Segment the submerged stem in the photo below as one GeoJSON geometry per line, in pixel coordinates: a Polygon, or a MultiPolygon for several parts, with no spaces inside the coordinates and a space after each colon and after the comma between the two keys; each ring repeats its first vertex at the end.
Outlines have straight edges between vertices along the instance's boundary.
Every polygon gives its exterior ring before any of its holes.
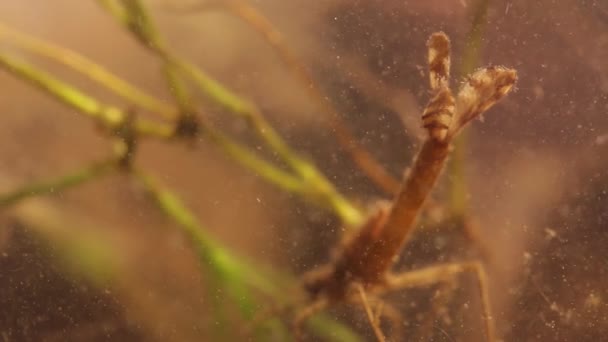
{"type": "Polygon", "coordinates": [[[40,195],[56,193],[94,179],[98,178],[114,168],[117,164],[115,158],[97,163],[96,163],[63,176],[51,179],[30,183],[20,188],[6,194],[0,196],[0,207],[10,206],[26,198],[40,195]]]}

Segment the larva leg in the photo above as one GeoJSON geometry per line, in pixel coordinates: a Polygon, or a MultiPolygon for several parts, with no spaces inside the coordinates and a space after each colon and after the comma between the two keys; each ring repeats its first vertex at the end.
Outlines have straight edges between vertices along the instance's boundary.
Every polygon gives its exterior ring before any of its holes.
{"type": "Polygon", "coordinates": [[[479,262],[472,261],[470,262],[459,262],[434,265],[422,269],[410,271],[395,275],[389,275],[387,278],[387,285],[386,290],[394,290],[407,288],[428,286],[443,281],[451,281],[454,277],[466,272],[472,272],[475,276],[478,286],[483,313],[485,326],[486,340],[489,342],[495,342],[495,330],[490,301],[487,276],[482,264],[479,262]]]}
{"type": "Polygon", "coordinates": [[[302,327],[310,317],[326,308],[329,304],[325,298],[321,298],[316,300],[309,305],[304,308],[297,313],[292,323],[292,329],[294,336],[294,340],[297,342],[301,342],[303,339],[303,331],[302,327]]]}

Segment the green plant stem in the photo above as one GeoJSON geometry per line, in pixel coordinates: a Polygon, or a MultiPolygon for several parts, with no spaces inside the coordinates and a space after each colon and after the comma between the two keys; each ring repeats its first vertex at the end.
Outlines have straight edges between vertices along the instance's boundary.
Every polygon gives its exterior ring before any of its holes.
{"type": "Polygon", "coordinates": [[[203,93],[225,108],[236,114],[246,121],[255,131],[258,136],[288,165],[295,171],[302,174],[302,164],[308,164],[300,159],[294,151],[293,152],[276,131],[264,118],[259,111],[254,105],[243,100],[206,74],[199,68],[183,60],[173,57],[174,62],[184,73],[190,77],[203,93]]]}
{"type": "Polygon", "coordinates": [[[299,157],[296,152],[291,149],[274,129],[264,118],[255,106],[241,99],[219,83],[207,75],[200,69],[184,61],[178,59],[175,64],[195,82],[203,92],[225,108],[240,116],[248,122],[267,145],[288,165],[293,169],[319,200],[321,204],[332,209],[348,227],[357,227],[363,222],[363,214],[338,192],[330,181],[312,164],[299,157]]]}
{"type": "MultiPolygon", "coordinates": [[[[464,130],[454,141],[454,149],[449,165],[449,172],[451,176],[450,195],[450,213],[456,217],[463,217],[468,210],[468,190],[465,172],[466,159],[464,151],[465,151],[468,134],[464,130]]],[[[459,79],[472,73],[479,64],[480,52],[482,43],[483,33],[486,23],[487,12],[490,0],[478,0],[472,7],[472,13],[473,17],[470,29],[466,36],[463,58],[458,71],[459,79]]]]}
{"type": "Polygon", "coordinates": [[[56,45],[18,31],[14,30],[7,26],[0,23],[0,39],[8,41],[23,49],[38,55],[44,56],[69,67],[108,89],[117,95],[153,113],[157,113],[168,119],[173,119],[176,115],[176,110],[171,106],[147,94],[133,85],[118,77],[100,65],[81,55],[71,50],[56,45]]]}
{"type": "Polygon", "coordinates": [[[289,173],[275,167],[269,163],[258,157],[247,148],[240,144],[233,141],[224,135],[216,131],[205,131],[205,136],[219,147],[222,151],[240,164],[255,171],[258,175],[267,181],[276,185],[282,189],[295,194],[305,194],[307,190],[305,184],[298,178],[293,176],[289,173]]]}
{"type": "MultiPolygon", "coordinates": [[[[261,268],[253,265],[233,255],[210,236],[206,232],[194,215],[186,207],[176,195],[159,184],[159,182],[151,176],[140,171],[136,171],[134,175],[141,183],[146,191],[154,200],[162,212],[174,221],[190,242],[203,267],[210,267],[214,275],[224,288],[228,288],[232,299],[238,304],[246,318],[252,319],[257,305],[248,290],[248,286],[280,303],[287,303],[291,300],[286,292],[281,290],[276,284],[296,284],[295,280],[282,276],[272,275],[273,272],[260,272],[261,268]]],[[[332,320],[325,315],[316,315],[311,321],[310,326],[320,335],[335,341],[342,341],[355,342],[361,340],[350,329],[332,320]]]]}
{"type": "Polygon", "coordinates": [[[465,49],[463,52],[462,62],[459,69],[459,77],[463,77],[466,75],[470,74],[476,69],[479,64],[480,54],[484,32],[490,0],[478,0],[472,7],[472,17],[471,26],[466,36],[465,43],[465,49]]]}
{"type": "MultiPolygon", "coordinates": [[[[103,122],[106,126],[117,127],[125,120],[126,114],[117,108],[103,105],[79,90],[34,67],[0,54],[0,65],[10,72],[36,86],[62,102],[96,120],[103,122]]],[[[266,180],[285,190],[306,196],[310,199],[313,198],[307,184],[298,178],[292,176],[257,157],[252,151],[222,135],[218,132],[207,131],[207,136],[226,153],[237,162],[253,171],[266,180]]],[[[138,133],[144,136],[152,136],[166,139],[172,136],[172,130],[170,126],[143,120],[137,120],[134,125],[138,133]]],[[[353,214],[349,211],[350,207],[344,204],[340,198],[331,198],[331,193],[323,196],[327,208],[336,211],[341,218],[348,222],[352,221],[353,214]]],[[[313,190],[312,194],[317,195],[313,190]]]]}
{"type": "MultiPolygon", "coordinates": [[[[6,70],[56,98],[61,102],[71,107],[95,120],[102,123],[106,127],[113,129],[123,123],[126,116],[124,112],[118,108],[102,104],[95,99],[85,94],[76,88],[68,84],[57,79],[49,74],[34,67],[26,63],[12,58],[0,53],[0,66],[6,70]]],[[[162,133],[166,131],[165,125],[157,124],[153,122],[139,119],[137,125],[145,128],[148,133],[155,131],[162,133]]]]}
{"type": "Polygon", "coordinates": [[[185,75],[189,77],[208,99],[216,103],[226,110],[242,117],[249,121],[247,118],[251,113],[255,111],[255,106],[232,92],[205,72],[200,68],[175,56],[170,56],[173,58],[177,68],[185,75]]]}
{"type": "Polygon", "coordinates": [[[328,341],[343,342],[362,342],[363,339],[346,326],[334,320],[330,317],[324,314],[317,314],[309,319],[307,325],[316,335],[328,341]]]}
{"type": "MultiPolygon", "coordinates": [[[[256,301],[249,292],[249,286],[254,288],[269,296],[279,291],[271,281],[255,272],[253,272],[254,268],[240,262],[206,233],[204,229],[192,213],[184,206],[176,195],[163,187],[152,177],[137,170],[135,175],[164,214],[175,222],[190,243],[199,260],[205,274],[210,275],[209,284],[213,289],[218,288],[227,289],[229,298],[239,306],[241,312],[246,319],[252,319],[258,307],[256,301]]],[[[217,302],[216,309],[221,311],[223,303],[217,302]]],[[[211,298],[216,297],[216,293],[212,293],[211,298]]]]}
{"type": "Polygon", "coordinates": [[[49,258],[54,259],[61,266],[61,270],[70,276],[87,281],[101,289],[106,289],[113,284],[126,272],[123,256],[113,250],[112,242],[103,230],[83,229],[83,226],[89,226],[88,221],[73,217],[73,213],[66,215],[54,207],[39,201],[33,201],[15,209],[16,216],[28,232],[34,233],[33,237],[39,238],[47,248],[49,258]]]}
{"type": "MultiPolygon", "coordinates": [[[[175,97],[179,104],[187,101],[184,86],[173,68],[179,69],[193,80],[203,92],[224,107],[241,116],[249,123],[266,143],[271,148],[289,165],[293,167],[296,172],[303,170],[302,161],[297,157],[296,153],[289,148],[272,126],[268,124],[255,106],[243,100],[193,65],[174,55],[166,46],[150,19],[148,12],[140,0],[121,0],[129,18],[127,26],[143,45],[151,50],[163,61],[170,89],[175,92],[175,97]]],[[[301,173],[308,175],[308,170],[301,173]]]]}
{"type": "MultiPolygon", "coordinates": [[[[317,176],[317,170],[311,167],[308,178],[294,177],[256,156],[254,152],[219,133],[207,128],[206,136],[232,158],[242,165],[252,170],[266,180],[287,191],[299,194],[317,203],[334,212],[346,223],[350,225],[356,225],[361,218],[361,214],[343,198],[323,176],[317,176]]],[[[28,64],[0,54],[0,66],[6,70],[53,96],[61,102],[104,124],[104,126],[114,129],[123,123],[127,116],[125,112],[112,106],[104,105],[72,86],[28,64]]],[[[172,137],[174,129],[168,125],[156,123],[148,120],[137,119],[134,124],[136,132],[142,136],[150,136],[165,139],[172,137]]],[[[300,168],[305,169],[306,163],[300,168]]]]}
{"type": "Polygon", "coordinates": [[[190,242],[202,265],[210,265],[228,279],[247,284],[255,288],[259,291],[266,295],[273,296],[278,290],[269,279],[254,272],[255,269],[239,262],[212,238],[208,235],[195,216],[190,212],[176,195],[172,192],[160,185],[158,181],[151,176],[141,171],[135,171],[134,174],[137,180],[141,183],[148,194],[152,197],[163,213],[173,220],[183,232],[190,242]]]}
{"type": "MultiPolygon", "coordinates": [[[[343,221],[349,227],[358,226],[363,220],[363,215],[341,195],[329,181],[317,170],[315,166],[299,157],[296,152],[291,149],[274,129],[264,118],[256,107],[231,92],[226,88],[206,74],[199,68],[183,60],[171,53],[155,29],[143,4],[140,0],[122,0],[124,8],[130,18],[126,22],[127,26],[144,46],[149,48],[159,56],[167,67],[165,71],[169,78],[170,88],[174,90],[176,99],[182,108],[187,101],[184,94],[185,89],[174,73],[174,68],[178,69],[191,78],[207,96],[223,107],[240,116],[250,124],[261,139],[289,166],[298,174],[305,186],[312,189],[304,193],[312,193],[319,203],[332,209],[343,221]]],[[[124,24],[125,20],[118,20],[124,24]]],[[[115,10],[112,14],[116,15],[115,10]]]]}
{"type": "Polygon", "coordinates": [[[179,76],[175,63],[163,39],[156,28],[148,12],[143,4],[141,0],[121,0],[125,12],[127,16],[126,25],[138,40],[146,47],[156,54],[161,59],[163,71],[169,89],[180,109],[180,115],[185,116],[190,116],[194,115],[196,111],[187,88],[179,76]]]}
{"type": "Polygon", "coordinates": [[[258,11],[248,1],[238,0],[223,0],[221,1],[209,1],[175,9],[191,13],[200,10],[210,10],[219,9],[224,10],[243,21],[248,26],[261,35],[266,42],[272,48],[288,70],[301,85],[308,95],[317,105],[320,110],[330,119],[329,124],[339,144],[344,148],[351,158],[364,173],[381,188],[390,194],[394,194],[399,188],[399,181],[391,176],[371,154],[357,143],[355,137],[334,106],[323,94],[305,65],[289,47],[279,30],[274,27],[271,22],[258,11]]]}
{"type": "Polygon", "coordinates": [[[122,0],[96,0],[99,5],[103,8],[122,24],[124,25],[128,25],[129,18],[128,14],[123,6],[123,5],[118,2],[122,0]]]}
{"type": "Polygon", "coordinates": [[[73,87],[56,79],[49,74],[34,68],[28,64],[9,57],[5,55],[0,55],[0,65],[13,74],[18,76],[46,92],[52,95],[63,103],[75,108],[84,114],[111,127],[117,126],[121,121],[123,116],[120,110],[112,107],[103,106],[93,98],[85,95],[73,87]]]}
{"type": "Polygon", "coordinates": [[[234,141],[217,131],[207,128],[202,132],[206,138],[217,146],[227,155],[236,162],[253,171],[264,180],[288,192],[298,195],[304,199],[309,201],[336,214],[340,219],[350,227],[354,227],[361,221],[361,215],[359,211],[353,207],[342,197],[334,190],[332,185],[328,183],[324,183],[322,179],[312,177],[306,180],[291,174],[278,168],[264,160],[260,158],[248,148],[234,141]]]}
{"type": "Polygon", "coordinates": [[[282,160],[292,168],[302,180],[306,187],[310,188],[309,193],[313,193],[318,203],[333,210],[348,227],[358,227],[364,219],[360,211],[346,200],[314,165],[302,159],[288,146],[274,129],[259,112],[255,106],[243,100],[206,74],[200,69],[182,60],[177,60],[176,65],[185,73],[190,76],[203,92],[221,104],[224,108],[237,114],[250,123],[260,137],[265,141],[268,146],[280,156],[282,160]]]}
{"type": "Polygon", "coordinates": [[[112,159],[99,162],[78,170],[69,174],[55,178],[31,183],[6,194],[0,196],[0,207],[4,207],[9,206],[29,197],[56,193],[92,180],[97,179],[113,169],[116,165],[116,159],[112,159]]]}

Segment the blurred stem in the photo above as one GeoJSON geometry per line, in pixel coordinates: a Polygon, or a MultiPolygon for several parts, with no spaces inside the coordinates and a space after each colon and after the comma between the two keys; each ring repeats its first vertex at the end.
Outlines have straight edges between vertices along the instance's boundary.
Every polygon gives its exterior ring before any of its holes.
{"type": "Polygon", "coordinates": [[[354,227],[358,225],[361,219],[361,213],[351,205],[333,189],[333,185],[324,182],[323,178],[310,177],[306,180],[295,176],[278,168],[258,157],[248,148],[235,142],[218,132],[213,130],[207,130],[203,132],[205,136],[224,151],[228,156],[243,166],[255,171],[260,177],[286,191],[300,196],[304,199],[309,201],[332,212],[350,227],[354,227]]]}
{"type": "Polygon", "coordinates": [[[487,21],[487,16],[490,0],[478,0],[472,7],[472,17],[471,26],[467,34],[465,41],[465,50],[464,50],[462,62],[459,69],[459,79],[473,72],[479,64],[481,47],[485,28],[487,21]]]}
{"type": "Polygon", "coordinates": [[[302,159],[288,146],[274,129],[264,118],[255,106],[241,99],[219,83],[207,75],[200,69],[182,60],[177,60],[176,64],[183,72],[192,77],[193,81],[207,94],[227,109],[243,117],[255,130],[268,146],[280,156],[282,160],[296,172],[303,182],[305,187],[311,188],[307,192],[315,194],[321,204],[333,210],[348,227],[357,227],[362,223],[363,219],[362,213],[337,191],[333,185],[313,164],[302,159]]]}
{"type": "Polygon", "coordinates": [[[284,41],[283,35],[272,23],[247,1],[239,0],[225,0],[221,1],[210,1],[176,9],[183,11],[189,11],[221,9],[241,19],[247,25],[262,36],[265,41],[273,48],[284,65],[299,83],[321,111],[329,118],[331,127],[335,136],[342,147],[349,153],[351,158],[362,171],[378,186],[390,194],[395,194],[399,187],[399,181],[390,175],[370,153],[358,144],[354,135],[329,99],[323,95],[311,74],[307,69],[305,65],[284,41]]]}
{"type": "Polygon", "coordinates": [[[53,96],[62,102],[76,109],[94,119],[102,122],[108,126],[114,127],[121,123],[123,116],[120,110],[107,106],[103,106],[93,98],[86,95],[70,85],[60,81],[49,74],[35,68],[30,65],[4,55],[0,55],[0,66],[15,75],[25,80],[53,96]]]}
{"type": "MultiPolygon", "coordinates": [[[[125,113],[121,110],[115,107],[103,105],[93,98],[85,94],[76,88],[64,82],[59,80],[51,75],[30,65],[7,56],[0,54],[0,66],[14,75],[24,80],[56,98],[61,102],[71,107],[97,121],[102,123],[107,128],[114,129],[120,126],[124,121],[126,117],[125,113]]],[[[136,129],[141,129],[145,135],[155,135],[167,137],[167,126],[150,121],[139,119],[135,123],[136,129]]]]}
{"type": "MultiPolygon", "coordinates": [[[[454,148],[451,159],[449,163],[449,172],[451,176],[450,199],[450,206],[451,214],[457,217],[464,217],[468,209],[468,189],[465,170],[466,160],[465,153],[468,134],[464,130],[455,140],[453,144],[454,148]]],[[[481,49],[484,29],[486,24],[487,12],[490,0],[479,0],[471,7],[472,15],[471,26],[466,36],[463,58],[458,71],[458,78],[460,79],[473,72],[479,63],[481,49]]]]}
{"type": "Polygon", "coordinates": [[[282,160],[296,172],[303,183],[303,186],[309,188],[305,193],[313,193],[322,205],[331,209],[347,226],[352,227],[360,225],[363,220],[362,213],[337,191],[333,185],[313,164],[302,159],[288,146],[274,129],[263,117],[255,106],[243,100],[216,81],[211,78],[200,69],[195,66],[179,59],[176,64],[182,71],[191,77],[201,90],[227,109],[243,117],[272,150],[276,152],[282,160]]]}
{"type": "MultiPolygon", "coordinates": [[[[41,89],[67,105],[111,127],[116,127],[125,120],[126,114],[117,108],[102,105],[92,98],[73,87],[36,68],[0,54],[0,66],[41,89]]],[[[304,186],[300,180],[286,173],[257,157],[250,150],[218,133],[212,133],[211,139],[230,156],[241,164],[253,170],[263,178],[288,191],[299,193],[304,192],[304,186]]],[[[137,120],[135,129],[143,135],[152,135],[161,138],[169,138],[172,134],[172,129],[168,126],[154,123],[149,121],[137,120]]]]}
{"type": "MultiPolygon", "coordinates": [[[[226,289],[231,300],[237,303],[242,313],[246,318],[250,318],[256,310],[256,306],[250,294],[244,286],[250,279],[252,269],[238,264],[227,251],[206,234],[206,232],[192,213],[184,206],[176,195],[162,186],[154,178],[138,170],[135,175],[162,212],[175,222],[192,247],[203,269],[203,274],[211,276],[207,283],[212,289],[209,295],[216,304],[214,309],[221,318],[224,304],[218,299],[214,289],[226,289]]],[[[253,282],[264,292],[272,292],[276,291],[270,282],[253,282]]],[[[224,331],[220,328],[220,335],[224,335],[224,331]]]]}
{"type": "MultiPolygon", "coordinates": [[[[280,303],[286,303],[291,301],[290,294],[280,289],[276,284],[296,284],[296,280],[286,280],[286,276],[280,276],[276,279],[271,273],[260,271],[263,269],[237,258],[207,234],[196,218],[174,193],[163,187],[151,176],[140,171],[133,173],[164,214],[175,222],[190,242],[203,267],[210,266],[212,273],[216,280],[220,282],[223,288],[227,288],[233,301],[238,304],[245,318],[252,319],[258,305],[255,300],[249,292],[247,286],[252,288],[280,303]]],[[[333,321],[324,315],[317,315],[311,321],[311,326],[319,335],[327,337],[335,341],[361,341],[349,328],[333,321]]]]}
{"type": "MultiPolygon", "coordinates": [[[[361,214],[342,197],[324,177],[317,177],[316,169],[312,168],[308,177],[295,177],[256,156],[254,152],[242,145],[233,141],[220,133],[208,128],[205,132],[207,137],[238,163],[252,170],[264,179],[276,185],[282,189],[302,196],[336,213],[346,224],[355,225],[359,222],[361,214]]],[[[4,67],[8,71],[34,85],[69,106],[101,122],[107,127],[114,129],[120,126],[126,118],[126,113],[117,108],[101,104],[95,99],[85,94],[79,90],[30,65],[0,54],[0,67],[4,67]]],[[[174,130],[166,124],[159,124],[148,120],[136,119],[135,128],[138,134],[144,136],[152,136],[163,139],[171,138],[174,130]]],[[[302,164],[301,169],[306,170],[306,164],[302,164]]]]}
{"type": "Polygon", "coordinates": [[[123,6],[118,2],[121,0],[97,0],[100,6],[108,12],[123,25],[128,25],[129,18],[127,13],[123,6]]]}
{"type": "Polygon", "coordinates": [[[243,99],[228,89],[219,82],[213,78],[200,68],[186,61],[174,56],[171,56],[175,63],[182,73],[189,77],[208,99],[218,104],[224,109],[243,118],[247,121],[249,121],[248,117],[250,113],[255,112],[255,106],[251,103],[243,99]]]}
{"type": "Polygon", "coordinates": [[[117,281],[125,273],[123,255],[114,250],[114,246],[109,236],[103,233],[104,229],[82,229],[89,224],[82,219],[75,219],[73,213],[66,215],[53,207],[42,202],[32,201],[16,209],[15,213],[19,221],[27,230],[35,233],[49,249],[48,257],[57,260],[62,270],[71,276],[86,280],[100,289],[106,289],[117,281]]]}
{"type": "Polygon", "coordinates": [[[229,156],[240,164],[253,170],[261,177],[267,181],[276,185],[285,191],[298,194],[303,194],[306,190],[305,185],[301,180],[261,159],[255,155],[252,151],[242,145],[235,142],[224,135],[216,131],[205,131],[205,135],[213,142],[217,145],[229,156]]]}
{"type": "Polygon", "coordinates": [[[4,195],[0,195],[0,206],[3,207],[9,206],[29,197],[56,193],[64,190],[98,178],[104,175],[109,171],[115,168],[116,164],[115,158],[93,164],[69,174],[56,178],[31,183],[4,195]]]}
{"type": "Polygon", "coordinates": [[[147,94],[141,90],[113,74],[105,68],[83,56],[73,51],[53,44],[21,32],[12,29],[5,25],[0,23],[0,38],[15,44],[21,48],[38,55],[44,56],[67,66],[75,70],[127,100],[137,105],[154,113],[161,114],[164,118],[169,119],[175,118],[175,109],[171,106],[147,94]]]}
{"type": "Polygon", "coordinates": [[[159,184],[159,182],[151,176],[141,171],[135,171],[134,174],[137,180],[139,180],[148,194],[152,197],[163,213],[173,220],[178,226],[190,242],[202,265],[210,265],[216,273],[226,279],[247,284],[255,288],[266,295],[271,296],[276,296],[277,290],[272,281],[262,275],[257,274],[254,268],[239,262],[218,243],[208,235],[196,218],[185,206],[175,194],[159,184]]]}
{"type": "Polygon", "coordinates": [[[274,129],[265,119],[254,105],[243,100],[206,74],[199,68],[173,54],[165,45],[155,29],[143,4],[140,0],[122,0],[123,7],[129,17],[126,23],[116,11],[110,11],[125,25],[147,47],[157,54],[164,61],[171,89],[182,109],[189,104],[185,94],[185,89],[175,73],[176,68],[192,79],[199,88],[210,98],[217,103],[246,120],[265,143],[270,148],[290,167],[295,171],[306,187],[311,187],[312,191],[305,191],[313,194],[321,204],[329,207],[349,226],[358,226],[363,220],[362,214],[339,193],[330,181],[311,163],[299,157],[296,152],[291,149],[274,129]]]}
{"type": "Polygon", "coordinates": [[[156,54],[161,60],[163,64],[163,70],[169,90],[173,96],[180,109],[180,115],[185,116],[192,116],[196,112],[187,88],[179,76],[175,64],[165,43],[155,26],[151,18],[142,1],[138,0],[120,0],[122,5],[127,19],[123,22],[140,42],[156,54]]]}
{"type": "Polygon", "coordinates": [[[363,339],[346,326],[334,320],[330,317],[324,314],[319,314],[310,318],[307,325],[311,328],[316,335],[328,341],[343,342],[362,342],[363,339]]]}

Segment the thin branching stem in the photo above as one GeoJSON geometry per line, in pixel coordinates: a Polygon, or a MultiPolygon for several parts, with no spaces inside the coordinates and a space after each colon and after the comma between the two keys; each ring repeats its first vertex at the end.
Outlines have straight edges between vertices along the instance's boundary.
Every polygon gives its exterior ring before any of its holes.
{"type": "Polygon", "coordinates": [[[256,171],[259,176],[268,181],[291,193],[302,194],[306,193],[306,185],[299,178],[295,177],[289,173],[275,167],[271,164],[257,157],[252,151],[240,144],[235,142],[226,136],[216,131],[211,130],[205,132],[209,139],[215,143],[221,150],[233,159],[239,162],[240,164],[256,171]]]}
{"type": "Polygon", "coordinates": [[[204,274],[211,274],[214,285],[229,290],[228,294],[241,308],[243,313],[247,316],[252,316],[256,306],[245,285],[252,286],[266,294],[271,294],[277,291],[269,279],[251,271],[255,269],[242,264],[207,234],[205,230],[195,216],[186,207],[175,194],[164,187],[153,177],[141,171],[134,171],[134,175],[160,210],[172,220],[181,231],[191,246],[198,259],[204,274]]]}
{"type": "MultiPolygon", "coordinates": [[[[184,205],[177,195],[163,186],[152,176],[141,171],[135,170],[134,175],[164,214],[168,216],[182,231],[192,246],[202,266],[206,269],[210,267],[215,277],[219,280],[222,287],[228,289],[233,300],[239,304],[242,311],[247,317],[252,318],[257,305],[249,293],[245,285],[254,289],[280,303],[290,302],[290,298],[285,297],[286,293],[277,288],[277,282],[272,280],[272,273],[263,273],[261,268],[250,264],[240,257],[238,258],[229,253],[227,249],[209,235],[192,212],[184,205]]],[[[354,342],[360,340],[349,329],[323,315],[317,315],[311,326],[320,334],[331,331],[333,336],[330,340],[354,342]]],[[[285,278],[284,274],[279,281],[285,283],[285,278]]],[[[295,280],[289,280],[290,283],[295,284],[295,280]]]]}
{"type": "Polygon", "coordinates": [[[47,93],[50,94],[63,103],[76,108],[82,113],[111,127],[114,127],[120,124],[123,116],[120,110],[112,107],[103,106],[96,100],[79,91],[74,87],[66,83],[60,81],[49,74],[33,67],[26,63],[2,54],[0,57],[0,66],[14,75],[18,76],[47,93]]]}
{"type": "Polygon", "coordinates": [[[117,165],[115,157],[111,159],[96,163],[62,176],[50,179],[35,182],[31,182],[21,187],[6,194],[0,195],[0,207],[4,207],[12,205],[27,198],[37,196],[51,194],[56,194],[69,188],[77,186],[89,181],[96,179],[106,174],[117,165]]]}
{"type": "MultiPolygon", "coordinates": [[[[129,19],[120,21],[147,47],[157,54],[165,64],[165,69],[170,86],[181,109],[190,105],[185,88],[175,73],[175,70],[179,70],[193,80],[206,95],[219,104],[244,118],[251,126],[257,134],[298,176],[302,183],[312,189],[304,191],[315,197],[317,202],[332,209],[343,221],[349,227],[354,227],[361,223],[363,217],[359,210],[338,192],[330,181],[311,163],[298,156],[265,119],[256,106],[243,100],[206,74],[199,68],[175,55],[166,45],[154,27],[144,6],[140,0],[121,0],[129,19]]],[[[210,128],[202,127],[203,131],[211,132],[210,128]]],[[[206,134],[215,140],[216,134],[206,134]]]]}
{"type": "Polygon", "coordinates": [[[169,90],[179,107],[181,116],[192,116],[196,111],[188,90],[186,86],[178,74],[178,71],[164,40],[156,28],[150,16],[143,3],[139,0],[120,0],[126,15],[125,25],[143,45],[155,53],[162,60],[162,68],[166,81],[169,90]]]}
{"type": "Polygon", "coordinates": [[[384,168],[370,153],[357,143],[356,138],[329,99],[322,94],[314,79],[307,69],[305,65],[284,41],[283,35],[273,24],[256,9],[247,2],[239,0],[230,0],[226,1],[213,1],[178,9],[182,11],[189,11],[218,9],[225,10],[239,18],[261,35],[264,39],[276,52],[283,63],[311,98],[329,118],[331,127],[339,143],[349,154],[353,160],[366,175],[382,189],[389,194],[395,194],[399,187],[399,181],[390,175],[384,168]]]}
{"type": "MultiPolygon", "coordinates": [[[[123,123],[126,115],[123,111],[115,107],[103,104],[74,87],[31,65],[0,53],[0,67],[8,71],[56,98],[61,102],[73,108],[95,120],[101,123],[106,127],[112,129],[117,127],[123,123]]],[[[140,119],[139,121],[148,133],[155,131],[162,134],[165,130],[164,125],[140,119]]]]}
{"type": "Polygon", "coordinates": [[[10,42],[25,50],[48,58],[67,66],[87,77],[91,80],[103,86],[117,95],[142,108],[154,113],[160,114],[166,119],[174,119],[176,115],[176,110],[171,105],[159,100],[117,76],[105,68],[82,55],[76,52],[13,29],[1,23],[0,24],[0,39],[10,42]]]}
{"type": "Polygon", "coordinates": [[[211,96],[224,107],[239,115],[248,122],[267,145],[288,165],[297,173],[299,177],[323,203],[328,204],[337,211],[337,215],[351,228],[362,222],[362,214],[340,194],[329,180],[311,163],[299,157],[284,141],[276,131],[264,118],[255,106],[241,99],[219,83],[211,78],[201,70],[193,65],[180,59],[176,59],[176,65],[187,74],[191,76],[194,82],[207,94],[211,96]]]}
{"type": "MultiPolygon", "coordinates": [[[[262,178],[284,190],[300,195],[334,212],[347,224],[356,224],[360,214],[345,200],[323,182],[315,183],[319,178],[310,177],[307,181],[292,175],[256,156],[256,154],[248,148],[215,130],[207,129],[203,135],[239,164],[252,170],[262,178]]],[[[100,122],[105,126],[114,129],[124,122],[127,116],[125,112],[117,108],[103,104],[72,86],[28,64],[0,54],[0,66],[59,100],[59,101],[100,122]]],[[[147,120],[137,119],[134,123],[134,128],[138,136],[168,139],[173,136],[173,128],[166,124],[162,124],[147,120]]]]}

